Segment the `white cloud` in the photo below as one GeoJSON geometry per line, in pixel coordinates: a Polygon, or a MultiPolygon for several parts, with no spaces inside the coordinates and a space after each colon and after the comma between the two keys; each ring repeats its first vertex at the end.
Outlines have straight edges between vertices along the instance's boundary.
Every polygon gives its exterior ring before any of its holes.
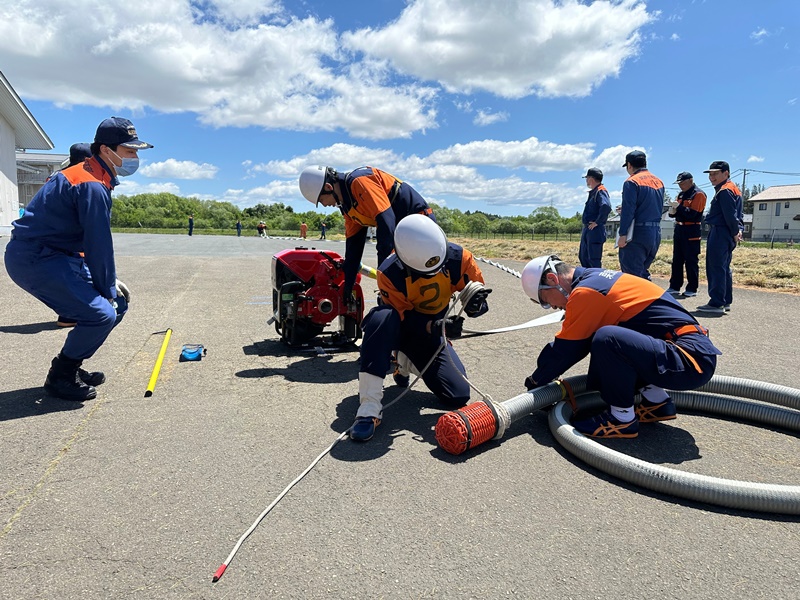
{"type": "Polygon", "coordinates": [[[636,0],[585,4],[574,0],[565,0],[557,3],[552,0],[417,0],[407,4],[400,17],[381,29],[368,28],[342,34],[343,46],[389,62],[399,71],[426,80],[440,82],[448,91],[469,93],[474,90],[485,90],[502,97],[518,98],[534,94],[545,97],[568,96],[586,96],[607,77],[618,75],[624,62],[638,54],[641,38],[640,29],[653,20],[656,15],[647,12],[645,4],[636,0]]]}
{"type": "Polygon", "coordinates": [[[799,98],[793,98],[788,101],[789,106],[790,105],[794,105],[797,103],[798,99],[799,98]]]}
{"type": "Polygon", "coordinates": [[[579,211],[585,200],[585,190],[580,186],[542,181],[527,181],[515,174],[502,177],[487,178],[479,172],[479,167],[522,168],[528,172],[579,171],[582,176],[587,166],[600,167],[607,176],[625,173],[621,166],[627,152],[642,147],[621,145],[605,149],[594,157],[594,143],[564,144],[542,141],[533,137],[519,141],[486,140],[454,145],[434,152],[427,156],[402,156],[391,150],[339,143],[285,160],[249,165],[252,174],[266,174],[282,178],[244,192],[238,191],[233,198],[224,198],[240,206],[272,202],[294,203],[301,199],[296,179],[305,166],[320,164],[331,166],[344,171],[370,164],[397,175],[414,186],[423,196],[442,205],[450,198],[499,206],[505,205],[530,209],[551,204],[567,215],[579,211]]]}
{"type": "Polygon", "coordinates": [[[673,41],[678,41],[681,39],[679,35],[676,33],[674,33],[670,36],[670,40],[673,41]]]}
{"type": "Polygon", "coordinates": [[[115,196],[122,195],[131,196],[141,194],[154,193],[170,193],[176,195],[181,195],[181,190],[174,182],[154,183],[142,184],[135,180],[129,179],[124,177],[120,179],[120,185],[115,188],[114,192],[115,196]]]}
{"type": "Polygon", "coordinates": [[[750,33],[750,38],[757,43],[763,42],[762,41],[771,35],[766,29],[762,27],[750,33]]]}
{"type": "Polygon", "coordinates": [[[473,123],[478,126],[487,126],[499,122],[503,122],[507,121],[509,117],[508,113],[504,112],[493,113],[485,110],[478,110],[476,117],[473,119],[473,123]]]}
{"type": "Polygon", "coordinates": [[[582,168],[592,157],[594,145],[589,143],[573,144],[558,144],[546,141],[539,141],[535,136],[521,141],[511,141],[485,140],[453,145],[449,148],[433,152],[427,159],[435,163],[450,164],[492,165],[510,168],[523,167],[530,171],[540,172],[573,170],[582,168]]]}
{"type": "Polygon", "coordinates": [[[191,0],[143,0],[115,5],[112,11],[102,0],[82,0],[80,12],[58,0],[19,0],[0,4],[0,50],[5,75],[14,81],[16,90],[28,98],[52,101],[63,106],[78,104],[142,111],[149,107],[162,112],[196,112],[203,123],[213,126],[257,126],[295,130],[343,130],[357,137],[385,138],[404,137],[436,126],[435,89],[410,81],[396,87],[384,63],[367,59],[354,64],[341,50],[333,21],[308,17],[300,19],[280,12],[276,0],[212,0],[200,4],[191,0]],[[42,77],[42,65],[47,65],[47,77],[42,77]]]}
{"type": "Polygon", "coordinates": [[[754,155],[751,155],[747,160],[748,163],[760,163],[764,162],[765,158],[754,155]]]}
{"type": "Polygon", "coordinates": [[[214,165],[207,163],[198,164],[192,161],[180,161],[170,158],[165,161],[149,164],[141,169],[141,173],[147,177],[158,178],[193,179],[213,179],[216,175],[219,169],[214,165]]]}

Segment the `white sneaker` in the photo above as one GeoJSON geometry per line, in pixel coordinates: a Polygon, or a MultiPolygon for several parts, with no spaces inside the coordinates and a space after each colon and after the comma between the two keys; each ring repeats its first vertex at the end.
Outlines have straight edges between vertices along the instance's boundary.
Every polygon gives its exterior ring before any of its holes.
{"type": "Polygon", "coordinates": [[[681,295],[681,291],[673,288],[668,288],[666,291],[666,293],[668,293],[674,296],[681,295]]]}

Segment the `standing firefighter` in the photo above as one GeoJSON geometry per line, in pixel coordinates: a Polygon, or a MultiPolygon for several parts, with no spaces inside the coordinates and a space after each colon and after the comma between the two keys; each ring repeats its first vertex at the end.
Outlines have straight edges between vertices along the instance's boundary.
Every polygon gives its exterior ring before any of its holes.
{"type": "Polygon", "coordinates": [[[675,218],[673,245],[672,269],[668,292],[674,295],[680,295],[684,277],[683,272],[685,267],[687,284],[683,295],[687,297],[693,297],[697,295],[699,280],[699,256],[701,248],[701,233],[702,223],[707,197],[694,183],[692,174],[688,172],[682,172],[677,177],[676,182],[681,190],[676,199],[671,205],[669,215],[675,218]]]}
{"type": "Polygon", "coordinates": [[[630,177],[623,184],[618,246],[621,271],[650,280],[649,267],[655,258],[661,241],[661,233],[660,224],[664,199],[664,186],[661,180],[648,171],[645,152],[636,150],[627,154],[624,165],[630,177]]]}
{"type": "Polygon", "coordinates": [[[611,209],[610,199],[607,189],[602,185],[603,173],[599,168],[590,168],[584,177],[590,190],[582,216],[583,230],[582,228],[579,250],[579,260],[582,267],[601,267],[603,246],[606,240],[605,226],[611,209]]]}
{"type": "MultiPolygon", "coordinates": [[[[395,252],[380,265],[377,281],[383,303],[369,311],[362,324],[364,334],[360,355],[359,391],[360,405],[349,436],[355,441],[366,441],[371,438],[382,417],[383,380],[390,366],[390,353],[397,348],[399,363],[419,372],[426,386],[448,407],[461,407],[469,401],[470,389],[465,379],[465,369],[454,349],[446,347],[442,332],[443,325],[447,338],[459,338],[462,330],[463,317],[445,317],[451,295],[462,290],[471,282],[483,283],[482,274],[470,252],[454,243],[449,243],[443,231],[435,222],[422,215],[410,215],[398,223],[394,236],[395,252]]],[[[468,317],[478,317],[488,311],[487,298],[492,289],[480,287],[464,307],[468,317]]],[[[398,385],[408,385],[408,379],[396,378],[398,385]]]]}
{"type": "Polygon", "coordinates": [[[397,224],[410,214],[424,214],[435,221],[432,211],[425,200],[413,187],[390,174],[372,167],[362,167],[346,173],[339,173],[329,166],[307,167],[300,175],[299,184],[302,195],[316,206],[320,203],[327,207],[337,206],[344,216],[346,241],[344,270],[345,278],[343,293],[345,298],[349,298],[361,263],[369,227],[377,227],[377,253],[379,266],[394,250],[393,238],[397,224]]]}

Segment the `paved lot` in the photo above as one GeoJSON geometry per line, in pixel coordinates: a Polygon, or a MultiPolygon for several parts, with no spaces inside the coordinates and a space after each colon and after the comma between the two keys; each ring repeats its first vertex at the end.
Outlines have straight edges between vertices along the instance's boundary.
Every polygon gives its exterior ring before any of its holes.
{"type": "MultiPolygon", "coordinates": [[[[221,581],[212,585],[211,577],[239,537],[275,496],[351,423],[357,404],[357,353],[322,356],[287,351],[266,321],[271,311],[270,256],[294,241],[233,237],[117,235],[118,272],[132,290],[131,312],[87,366],[105,371],[109,378],[94,401],[74,405],[42,396],[40,385],[66,333],[54,327],[55,315],[13,285],[0,268],[0,452],[3,458],[0,470],[0,598],[36,598],[796,598],[800,583],[800,519],[723,509],[648,492],[613,479],[577,461],[556,445],[542,412],[515,423],[504,439],[457,458],[437,448],[432,429],[442,410],[423,385],[387,411],[375,438],[364,446],[342,441],[273,511],[246,542],[221,581]],[[175,331],[153,397],[143,397],[166,327],[175,331]],[[178,362],[182,343],[203,343],[209,351],[201,363],[178,362]]],[[[796,485],[800,482],[800,441],[796,435],[698,415],[684,415],[670,424],[646,425],[638,439],[613,443],[613,447],[652,462],[708,475],[796,485]]],[[[736,289],[732,314],[702,320],[723,353],[717,373],[799,387],[800,297],[736,289]]],[[[473,383],[499,401],[519,394],[540,349],[557,330],[554,326],[455,341],[473,383]]],[[[483,329],[521,323],[544,313],[523,298],[517,278],[486,265],[492,311],[471,325],[483,329]]],[[[308,244],[343,252],[343,243],[313,241],[308,244]]],[[[688,302],[693,308],[708,299],[703,293],[688,302]]],[[[367,297],[374,298],[374,283],[366,282],[367,297]]],[[[585,362],[569,374],[585,373],[585,362]]],[[[386,400],[398,394],[390,385],[386,400]]]]}

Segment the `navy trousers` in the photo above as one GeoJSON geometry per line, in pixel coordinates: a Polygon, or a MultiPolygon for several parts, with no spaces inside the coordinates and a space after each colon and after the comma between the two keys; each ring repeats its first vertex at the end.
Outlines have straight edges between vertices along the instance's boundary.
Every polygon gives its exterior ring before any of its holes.
{"type": "Polygon", "coordinates": [[[602,254],[604,242],[602,241],[597,242],[590,239],[595,237],[590,229],[584,226],[581,235],[579,250],[579,260],[582,267],[589,268],[601,268],[602,254]]]}
{"type": "Polygon", "coordinates": [[[669,287],[676,290],[680,290],[684,280],[684,266],[685,266],[687,286],[686,291],[697,292],[699,283],[699,256],[701,248],[700,239],[688,239],[689,234],[684,233],[685,226],[676,225],[674,231],[672,267],[669,287]]]}
{"type": "Polygon", "coordinates": [[[454,349],[449,345],[437,352],[443,340],[439,335],[431,335],[417,327],[412,327],[403,322],[395,309],[386,304],[373,308],[362,321],[363,336],[360,355],[361,359],[360,371],[383,378],[389,369],[391,352],[395,350],[403,352],[420,372],[435,355],[433,362],[423,374],[422,378],[427,387],[445,404],[450,407],[460,407],[468,402],[470,395],[470,387],[461,375],[466,375],[465,369],[454,349]]]}
{"type": "MultiPolygon", "coordinates": [[[[91,276],[82,258],[44,247],[36,243],[12,239],[7,245],[5,255],[5,265],[10,278],[19,286],[42,302],[59,315],[78,324],[68,334],[61,352],[70,359],[83,360],[92,357],[124,315],[124,308],[119,315],[107,298],[101,296],[93,286],[91,276]]],[[[119,302],[124,305],[124,298],[119,302]]]]}
{"type": "Polygon", "coordinates": [[[706,271],[710,299],[709,304],[718,308],[732,303],[732,273],[731,264],[733,251],[737,244],[726,227],[711,226],[709,233],[706,254],[706,271]]]}
{"type": "Polygon", "coordinates": [[[661,233],[660,226],[646,226],[634,225],[634,231],[633,240],[624,247],[619,249],[619,259],[622,272],[631,274],[650,280],[649,268],[656,256],[661,240],[661,233]]]}
{"type": "Polygon", "coordinates": [[[707,383],[713,375],[716,367],[716,355],[691,352],[703,373],[698,371],[675,344],[662,340],[619,326],[606,326],[599,329],[592,340],[587,383],[588,387],[599,391],[602,398],[607,404],[623,408],[633,407],[636,390],[650,384],[664,388],[679,390],[693,390],[707,383]]]}

